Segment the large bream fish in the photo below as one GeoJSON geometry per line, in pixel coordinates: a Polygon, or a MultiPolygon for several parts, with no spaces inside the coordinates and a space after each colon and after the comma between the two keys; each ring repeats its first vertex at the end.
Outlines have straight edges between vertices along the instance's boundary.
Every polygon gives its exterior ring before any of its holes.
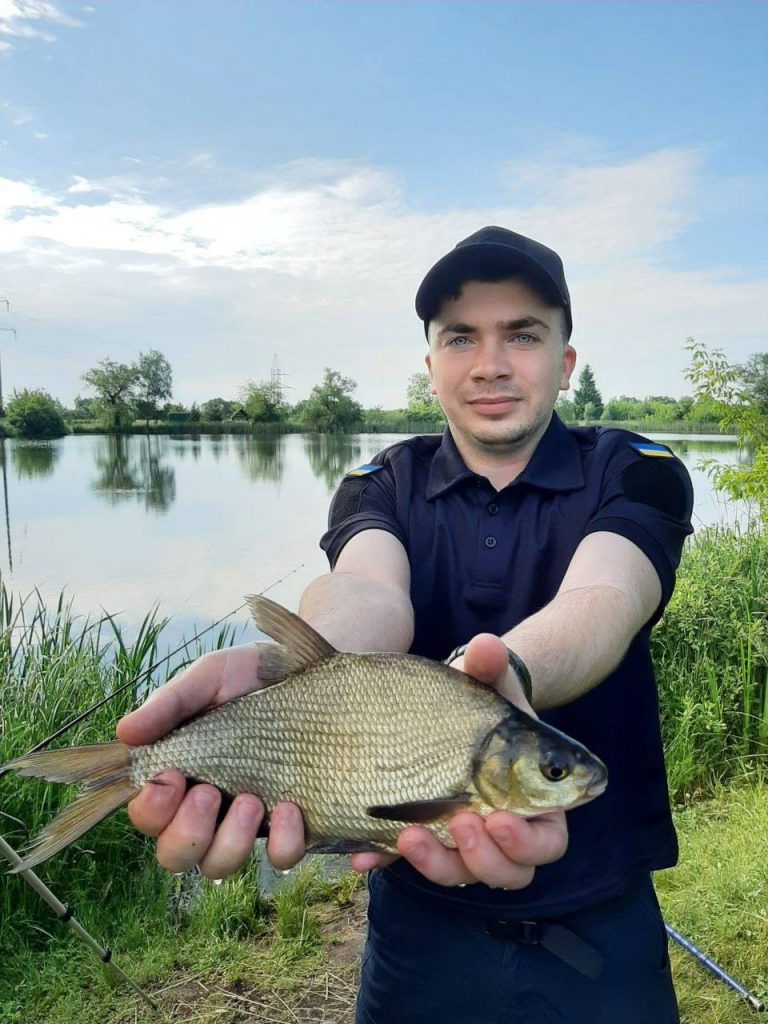
{"type": "Polygon", "coordinates": [[[85,788],[31,843],[17,871],[37,865],[77,839],[104,817],[133,798],[144,784],[165,768],[177,769],[190,779],[208,782],[230,796],[245,792],[260,795],[268,810],[281,801],[295,802],[303,812],[308,846],[314,852],[395,851],[396,837],[407,824],[426,825],[448,845],[454,845],[445,825],[453,813],[466,808],[484,815],[501,808],[529,817],[559,808],[570,809],[602,793],[608,780],[605,766],[581,744],[519,710],[493,689],[442,663],[407,654],[355,654],[339,652],[306,623],[271,600],[259,596],[248,599],[256,626],[278,643],[260,645],[259,676],[275,683],[201,714],[151,745],[131,747],[118,742],[31,753],[5,765],[23,774],[62,783],[83,783],[85,788]]]}

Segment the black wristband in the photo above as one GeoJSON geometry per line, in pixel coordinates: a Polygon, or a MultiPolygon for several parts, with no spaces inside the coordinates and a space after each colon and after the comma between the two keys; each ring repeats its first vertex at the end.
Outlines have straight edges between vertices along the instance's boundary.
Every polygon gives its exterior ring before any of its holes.
{"type": "MultiPolygon", "coordinates": [[[[532,682],[529,670],[521,658],[511,649],[507,648],[508,661],[518,678],[527,701],[530,705],[532,701],[532,682]]],[[[444,664],[449,665],[456,659],[465,653],[467,645],[463,644],[455,648],[447,657],[444,661],[444,664]]]]}

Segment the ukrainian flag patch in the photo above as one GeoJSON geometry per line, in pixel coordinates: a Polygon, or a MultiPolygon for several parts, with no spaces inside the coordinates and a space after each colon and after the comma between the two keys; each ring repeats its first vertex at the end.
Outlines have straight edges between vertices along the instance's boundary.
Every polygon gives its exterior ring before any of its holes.
{"type": "Polygon", "coordinates": [[[647,457],[675,458],[674,454],[665,446],[649,442],[640,442],[629,445],[640,454],[647,457]]]}
{"type": "Polygon", "coordinates": [[[359,467],[348,472],[346,476],[357,477],[362,477],[370,474],[382,469],[384,466],[372,464],[367,464],[359,467]]]}

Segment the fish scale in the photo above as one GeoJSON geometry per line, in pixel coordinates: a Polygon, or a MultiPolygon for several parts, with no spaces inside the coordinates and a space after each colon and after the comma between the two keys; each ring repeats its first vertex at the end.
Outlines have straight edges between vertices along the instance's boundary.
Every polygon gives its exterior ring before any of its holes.
{"type": "Polygon", "coordinates": [[[289,680],[238,699],[148,747],[133,752],[135,785],[141,785],[164,768],[172,767],[193,778],[210,783],[231,794],[258,793],[269,807],[280,801],[298,802],[303,806],[308,841],[316,843],[346,835],[354,830],[360,837],[391,844],[406,823],[365,818],[367,807],[433,799],[472,788],[471,769],[466,756],[505,715],[507,704],[492,690],[475,684],[456,689],[456,671],[446,668],[424,677],[420,658],[404,662],[400,656],[371,655],[364,671],[358,655],[339,654],[289,680]],[[371,681],[370,668],[375,671],[375,699],[392,709],[386,717],[372,718],[371,700],[365,696],[371,681]],[[430,730],[413,730],[414,715],[422,716],[431,713],[430,730]]]}
{"type": "Polygon", "coordinates": [[[404,654],[355,654],[338,652],[303,620],[261,596],[248,599],[256,625],[277,643],[259,645],[258,674],[265,687],[203,713],[149,746],[133,747],[117,742],[26,754],[4,766],[25,775],[84,785],[82,791],[33,839],[16,871],[32,868],[82,836],[92,826],[137,795],[142,785],[166,768],[176,769],[192,780],[207,781],[229,795],[252,792],[262,798],[268,814],[277,802],[294,802],[302,811],[311,848],[320,852],[395,851],[398,834],[408,824],[423,824],[449,846],[453,844],[446,824],[455,812],[466,808],[483,815],[502,808],[529,816],[578,805],[601,794],[608,780],[605,766],[581,744],[520,710],[493,689],[442,663],[404,654]]]}

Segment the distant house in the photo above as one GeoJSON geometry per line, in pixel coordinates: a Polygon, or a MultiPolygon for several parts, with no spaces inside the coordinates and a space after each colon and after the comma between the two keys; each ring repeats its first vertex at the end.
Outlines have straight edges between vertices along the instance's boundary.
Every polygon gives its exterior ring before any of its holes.
{"type": "Polygon", "coordinates": [[[169,412],[167,415],[167,423],[185,423],[190,419],[190,415],[188,411],[182,411],[180,412],[169,412]]]}
{"type": "Polygon", "coordinates": [[[248,421],[249,417],[247,413],[243,407],[239,407],[231,413],[229,419],[232,421],[248,421]]]}

